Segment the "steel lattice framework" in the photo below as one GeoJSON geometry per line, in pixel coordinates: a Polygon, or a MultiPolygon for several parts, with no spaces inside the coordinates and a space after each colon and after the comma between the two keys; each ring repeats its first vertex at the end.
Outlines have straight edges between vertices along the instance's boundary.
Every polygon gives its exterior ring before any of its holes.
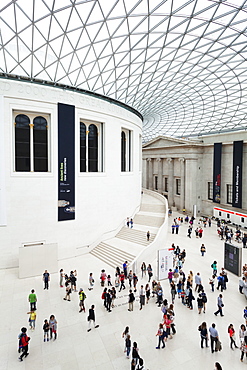
{"type": "Polygon", "coordinates": [[[0,0],[0,71],[3,76],[15,75],[57,83],[88,90],[111,97],[127,104],[140,111],[144,117],[144,142],[160,134],[177,137],[197,135],[207,133],[246,129],[247,97],[247,1],[234,0],[98,0],[0,0]]]}

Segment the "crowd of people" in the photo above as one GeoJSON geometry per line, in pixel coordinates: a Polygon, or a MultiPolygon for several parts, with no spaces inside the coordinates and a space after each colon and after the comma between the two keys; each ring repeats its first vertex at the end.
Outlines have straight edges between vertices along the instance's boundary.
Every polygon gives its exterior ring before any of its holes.
{"type": "MultiPolygon", "coordinates": [[[[156,350],[165,349],[169,342],[177,332],[175,321],[175,306],[180,301],[182,305],[190,310],[194,310],[196,304],[199,316],[205,314],[208,301],[208,297],[205,291],[203,279],[199,271],[194,274],[186,264],[186,250],[173,243],[170,249],[173,253],[173,267],[169,269],[167,276],[170,292],[170,299],[164,292],[164,288],[160,282],[153,278],[153,269],[151,264],[142,263],[138,271],[133,271],[126,260],[121,266],[117,266],[113,277],[106,273],[105,269],[100,270],[99,283],[103,289],[101,297],[103,306],[108,313],[117,307],[116,300],[121,291],[127,290],[126,297],[127,311],[132,312],[138,306],[140,311],[152,300],[161,311],[161,320],[157,324],[157,343],[156,350]],[[185,274],[185,266],[189,272],[185,274]]],[[[219,291],[216,301],[216,310],[213,315],[224,316],[223,310],[224,306],[223,295],[227,293],[228,275],[224,268],[219,268],[215,259],[209,267],[208,281],[212,292],[219,291]]],[[[72,292],[78,293],[79,313],[86,312],[85,301],[87,297],[85,291],[81,288],[77,291],[77,270],[72,270],[67,275],[62,268],[59,273],[59,286],[65,289],[65,295],[63,299],[70,302],[72,292]]],[[[209,328],[204,318],[198,329],[200,336],[200,348],[210,347],[212,353],[223,350],[216,325],[214,321],[209,328]]],[[[239,346],[234,326],[231,322],[226,331],[229,336],[231,349],[240,348],[240,360],[244,362],[244,353],[247,360],[247,306],[242,314],[246,322],[239,327],[239,346]]],[[[124,352],[130,361],[131,370],[144,369],[144,362],[136,341],[132,341],[128,325],[122,335],[125,341],[124,352]]],[[[211,227],[211,218],[201,222],[198,227],[194,225],[195,221],[194,217],[177,217],[173,221],[173,225],[188,224],[188,235],[191,239],[194,230],[196,238],[201,239],[206,226],[211,227]]],[[[43,320],[44,343],[57,339],[57,321],[55,315],[51,314],[49,319],[43,320]]],[[[37,315],[37,296],[33,288],[27,298],[30,304],[29,319],[30,330],[34,332],[37,315]]],[[[19,343],[20,361],[29,355],[28,348],[30,338],[27,333],[27,328],[23,327],[18,337],[19,343]]],[[[93,328],[97,329],[100,324],[96,324],[95,305],[91,305],[87,315],[88,327],[86,331],[90,332],[93,328]]],[[[246,286],[247,272],[246,264],[243,268],[243,276],[239,282],[239,292],[242,293],[246,286]]],[[[44,290],[49,290],[50,274],[46,269],[43,274],[44,290]]],[[[92,271],[88,277],[88,291],[94,290],[95,280],[92,271]]],[[[203,257],[206,252],[206,246],[201,243],[200,252],[203,257]]],[[[229,240],[229,231],[224,227],[223,237],[229,240]]],[[[221,365],[215,362],[215,369],[221,369],[221,365]]],[[[151,237],[148,231],[147,240],[151,237]]],[[[128,227],[134,226],[129,223],[128,227]]]]}

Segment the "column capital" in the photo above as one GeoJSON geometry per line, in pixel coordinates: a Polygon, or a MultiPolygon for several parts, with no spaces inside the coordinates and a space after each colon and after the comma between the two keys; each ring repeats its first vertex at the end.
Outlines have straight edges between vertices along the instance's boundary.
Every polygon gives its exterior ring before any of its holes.
{"type": "Polygon", "coordinates": [[[147,158],[147,160],[146,158],[147,162],[151,162],[152,160],[152,158],[147,158]]]}
{"type": "Polygon", "coordinates": [[[157,163],[158,162],[161,162],[161,158],[156,158],[157,163]]]}
{"type": "Polygon", "coordinates": [[[181,158],[183,157],[179,158],[180,163],[181,162],[184,162],[185,160],[185,158],[181,158]]]}
{"type": "Polygon", "coordinates": [[[171,163],[173,160],[173,158],[168,158],[166,159],[168,163],[171,163]]]}

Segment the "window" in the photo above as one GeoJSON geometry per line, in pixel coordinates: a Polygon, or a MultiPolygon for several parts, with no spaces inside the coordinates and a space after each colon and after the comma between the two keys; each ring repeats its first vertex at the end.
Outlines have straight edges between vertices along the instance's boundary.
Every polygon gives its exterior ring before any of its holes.
{"type": "Polygon", "coordinates": [[[168,177],[165,177],[164,180],[164,191],[167,192],[168,192],[168,177]]]}
{"type": "Polygon", "coordinates": [[[230,184],[225,185],[227,186],[227,204],[232,204],[232,185],[230,184]]]}
{"type": "Polygon", "coordinates": [[[80,122],[80,172],[103,172],[103,124],[93,123],[83,121],[85,122],[80,122]]]}
{"type": "Polygon", "coordinates": [[[15,129],[14,127],[15,147],[15,171],[20,172],[47,172],[48,170],[48,116],[43,115],[39,115],[31,113],[23,114],[14,113],[14,121],[15,129]]]}
{"type": "Polygon", "coordinates": [[[213,200],[213,182],[208,182],[208,200],[213,200]]]}
{"type": "Polygon", "coordinates": [[[132,134],[130,130],[128,130],[122,129],[121,134],[121,171],[123,172],[127,172],[131,171],[132,151],[132,142],[131,144],[132,134]]]}
{"type": "Polygon", "coordinates": [[[155,187],[155,190],[158,190],[158,176],[154,176],[155,185],[154,189],[155,187]]]}
{"type": "Polygon", "coordinates": [[[180,195],[181,191],[181,179],[176,179],[176,195],[180,195]]]}

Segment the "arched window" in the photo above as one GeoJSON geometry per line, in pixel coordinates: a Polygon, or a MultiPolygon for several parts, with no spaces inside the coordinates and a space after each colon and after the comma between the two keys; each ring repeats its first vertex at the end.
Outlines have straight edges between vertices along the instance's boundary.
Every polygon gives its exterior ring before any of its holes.
{"type": "Polygon", "coordinates": [[[121,134],[121,171],[124,172],[126,171],[126,135],[124,131],[122,131],[121,134]]]}
{"type": "Polygon", "coordinates": [[[23,114],[20,114],[15,117],[15,170],[18,171],[30,171],[31,167],[30,162],[30,120],[28,116],[23,114]]]}
{"type": "Polygon", "coordinates": [[[98,130],[96,125],[92,124],[89,125],[88,145],[88,171],[91,172],[98,172],[98,130]]]}
{"type": "Polygon", "coordinates": [[[48,170],[48,140],[47,127],[48,129],[47,121],[44,117],[40,116],[34,118],[33,123],[34,124],[33,129],[33,138],[34,160],[34,171],[37,172],[47,172],[48,170]]]}
{"type": "Polygon", "coordinates": [[[104,123],[94,123],[86,121],[80,123],[80,172],[103,172],[103,127],[104,123]]]}
{"type": "Polygon", "coordinates": [[[80,172],[86,172],[86,125],[82,122],[80,122],[80,172]]]}

